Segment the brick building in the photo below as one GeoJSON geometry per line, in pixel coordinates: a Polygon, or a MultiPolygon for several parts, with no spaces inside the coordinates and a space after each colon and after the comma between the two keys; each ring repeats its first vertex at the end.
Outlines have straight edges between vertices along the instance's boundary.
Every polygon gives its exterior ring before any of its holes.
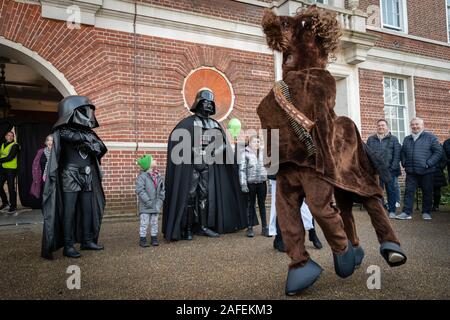
{"type": "Polygon", "coordinates": [[[0,118],[13,120],[19,137],[25,140],[41,138],[55,120],[57,103],[64,95],[77,94],[89,96],[97,106],[97,117],[101,126],[97,131],[110,149],[103,163],[108,214],[135,212],[134,180],[137,172],[135,159],[143,153],[154,153],[162,169],[165,163],[166,140],[171,130],[179,120],[189,114],[187,108],[196,89],[214,82],[220,102],[218,118],[225,125],[231,117],[240,118],[244,129],[259,128],[259,121],[255,111],[259,102],[270,89],[274,80],[280,77],[280,56],[267,48],[259,23],[265,9],[271,8],[280,15],[295,14],[296,10],[313,2],[335,11],[344,28],[341,49],[336,61],[328,66],[337,81],[336,113],[350,116],[360,128],[364,139],[375,130],[375,121],[386,116],[394,133],[402,138],[409,133],[409,119],[416,115],[425,119],[426,127],[438,135],[441,141],[448,137],[450,113],[448,106],[450,99],[450,0],[277,0],[77,0],[0,0],[0,60],[4,70],[11,108],[0,106],[0,118]]]}

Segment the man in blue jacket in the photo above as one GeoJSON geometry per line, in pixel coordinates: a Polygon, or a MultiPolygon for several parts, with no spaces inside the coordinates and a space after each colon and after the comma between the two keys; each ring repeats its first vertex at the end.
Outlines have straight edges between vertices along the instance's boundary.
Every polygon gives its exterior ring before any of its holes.
{"type": "Polygon", "coordinates": [[[437,137],[428,131],[424,131],[424,121],[420,118],[413,118],[410,123],[412,133],[404,139],[401,151],[401,159],[402,165],[405,169],[406,175],[404,205],[403,212],[395,218],[402,220],[412,219],[411,215],[413,211],[414,196],[418,186],[422,191],[422,218],[425,220],[431,220],[430,212],[432,205],[433,183],[433,174],[436,170],[436,166],[442,155],[443,151],[441,146],[437,137]]]}
{"type": "Polygon", "coordinates": [[[396,195],[397,177],[401,174],[400,167],[400,158],[401,146],[396,136],[392,135],[389,129],[387,121],[384,119],[377,120],[377,133],[369,137],[366,144],[374,151],[376,152],[383,158],[392,178],[390,182],[384,181],[380,176],[380,183],[381,187],[386,189],[389,214],[389,218],[393,219],[396,218],[396,195]]]}

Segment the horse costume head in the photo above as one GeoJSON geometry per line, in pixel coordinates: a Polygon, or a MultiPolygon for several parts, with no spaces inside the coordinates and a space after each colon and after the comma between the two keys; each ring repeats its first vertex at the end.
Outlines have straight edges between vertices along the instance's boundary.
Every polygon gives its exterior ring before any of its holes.
{"type": "Polygon", "coordinates": [[[268,45],[271,49],[283,52],[283,75],[285,75],[290,71],[300,70],[310,68],[325,68],[329,60],[334,58],[339,44],[339,39],[342,34],[340,26],[336,19],[336,15],[330,11],[312,5],[306,9],[300,11],[294,16],[277,16],[271,11],[267,10],[262,20],[262,25],[267,41],[268,45]]]}

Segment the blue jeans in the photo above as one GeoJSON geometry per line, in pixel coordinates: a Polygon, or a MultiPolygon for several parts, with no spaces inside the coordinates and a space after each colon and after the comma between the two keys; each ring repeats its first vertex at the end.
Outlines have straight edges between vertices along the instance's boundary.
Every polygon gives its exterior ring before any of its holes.
{"type": "Polygon", "coordinates": [[[432,205],[433,187],[433,173],[423,175],[409,174],[406,175],[405,187],[404,206],[403,210],[406,214],[411,215],[413,211],[414,199],[417,187],[420,187],[422,191],[422,213],[430,213],[432,205]]]}
{"type": "MultiPolygon", "coordinates": [[[[397,177],[392,177],[392,179],[389,183],[385,183],[381,178],[380,181],[380,185],[382,189],[386,189],[387,196],[388,208],[389,212],[396,212],[396,208],[395,204],[397,199],[397,177]]],[[[384,203],[384,198],[383,201],[384,203]]]]}

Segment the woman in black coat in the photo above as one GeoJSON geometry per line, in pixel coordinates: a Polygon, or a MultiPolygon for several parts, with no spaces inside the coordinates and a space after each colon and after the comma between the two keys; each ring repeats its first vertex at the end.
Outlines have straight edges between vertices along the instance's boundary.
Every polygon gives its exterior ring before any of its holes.
{"type": "Polygon", "coordinates": [[[446,152],[443,152],[441,158],[436,167],[436,170],[433,176],[433,206],[432,211],[439,211],[439,206],[441,198],[441,188],[446,186],[447,185],[447,181],[444,172],[444,170],[447,165],[447,161],[446,152]]]}

